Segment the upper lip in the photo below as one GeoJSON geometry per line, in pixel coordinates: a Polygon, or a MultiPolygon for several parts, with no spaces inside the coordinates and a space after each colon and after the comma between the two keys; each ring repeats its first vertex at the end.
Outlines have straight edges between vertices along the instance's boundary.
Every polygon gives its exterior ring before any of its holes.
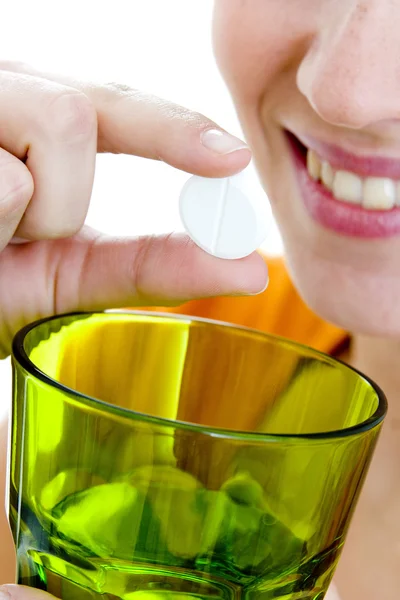
{"type": "Polygon", "coordinates": [[[395,158],[380,156],[374,156],[371,154],[357,154],[338,146],[304,134],[300,134],[296,132],[292,134],[299,140],[301,144],[314,151],[322,160],[326,160],[336,170],[343,170],[350,171],[362,177],[378,177],[394,179],[400,179],[400,158],[395,158]]]}

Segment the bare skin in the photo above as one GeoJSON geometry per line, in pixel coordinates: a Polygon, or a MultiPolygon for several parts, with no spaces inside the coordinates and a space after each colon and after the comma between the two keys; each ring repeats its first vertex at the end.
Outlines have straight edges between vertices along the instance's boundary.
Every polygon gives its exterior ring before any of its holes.
{"type": "Polygon", "coordinates": [[[223,261],[207,256],[182,236],[170,236],[115,240],[83,227],[89,204],[97,152],[127,153],[163,161],[186,171],[213,177],[227,175],[241,170],[249,162],[251,153],[244,143],[230,136],[222,138],[222,130],[203,116],[157,98],[114,84],[100,87],[63,78],[51,78],[26,66],[0,63],[1,113],[0,130],[0,357],[8,354],[13,332],[24,323],[45,315],[79,309],[162,303],[173,304],[188,298],[239,292],[256,292],[265,287],[267,275],[262,259],[256,254],[242,261],[235,261],[227,268],[223,261]],[[14,244],[15,237],[30,240],[29,244],[14,244]],[[177,273],[188,275],[177,280],[177,273]]]}
{"type": "MultiPolygon", "coordinates": [[[[396,74],[400,65],[397,26],[400,22],[400,3],[389,0],[270,0],[217,0],[215,6],[214,45],[220,68],[230,90],[283,237],[288,265],[295,283],[304,299],[318,314],[351,332],[353,341],[347,360],[376,380],[386,392],[391,408],[350,533],[337,574],[337,583],[342,600],[397,600],[400,587],[399,556],[400,528],[400,480],[396,469],[400,458],[399,430],[400,344],[400,290],[399,235],[371,240],[360,239],[321,226],[306,210],[285,130],[299,137],[321,141],[347,151],[351,156],[379,158],[391,159],[392,166],[400,161],[400,83],[396,74]]],[[[352,171],[351,162],[342,161],[341,169],[352,171]]]]}
{"type": "MultiPolygon", "coordinates": [[[[400,449],[398,440],[399,410],[398,404],[400,345],[400,290],[399,235],[364,241],[317,224],[306,210],[285,136],[285,129],[299,136],[305,135],[347,151],[351,156],[389,159],[393,162],[400,161],[400,58],[399,47],[400,3],[392,0],[226,0],[216,0],[214,39],[216,56],[222,73],[229,87],[284,239],[287,260],[294,281],[304,299],[318,314],[351,332],[353,341],[348,361],[377,380],[388,396],[391,408],[363,494],[359,504],[337,575],[337,583],[341,600],[397,600],[400,587],[399,562],[400,521],[398,514],[400,488],[397,470],[400,449]]],[[[36,209],[52,216],[46,197],[29,212],[25,221],[20,219],[33,193],[26,179],[24,200],[8,218],[12,223],[6,238],[6,246],[17,228],[21,237],[51,237],[38,223],[36,209]]],[[[56,307],[42,298],[27,315],[25,301],[6,314],[7,334],[3,334],[3,353],[7,352],[11,332],[25,320],[76,304],[77,299],[67,287],[56,307]]],[[[158,298],[162,289],[162,298],[172,301],[190,295],[187,290],[165,289],[166,283],[153,275],[141,296],[133,294],[135,300],[158,298]]],[[[222,172],[220,158],[196,168],[205,174],[227,174],[243,167],[247,159],[239,150],[224,159],[222,172]]],[[[249,264],[236,266],[244,292],[260,288],[265,280],[259,264],[253,256],[249,264]]],[[[188,290],[195,295],[226,291],[235,275],[229,272],[221,286],[221,270],[214,264],[204,265],[215,278],[201,290],[188,290]]],[[[87,305],[105,302],[94,282],[83,296],[87,305]]],[[[19,254],[8,245],[5,250],[14,257],[8,268],[8,280],[25,261],[14,262],[19,254]]],[[[122,283],[117,298],[112,296],[107,299],[127,304],[126,289],[122,283]]],[[[12,595],[25,598],[30,592],[13,587],[12,595]]],[[[51,220],[57,236],[66,234],[51,220]]],[[[82,179],[82,189],[88,190],[87,180],[82,179]]],[[[4,148],[19,157],[21,151],[4,148]]],[[[170,158],[170,162],[181,167],[181,163],[170,158]]],[[[182,167],[195,170],[194,163],[182,167]]],[[[83,218],[79,212],[75,225],[83,218]]],[[[38,271],[43,272],[44,261],[38,271]]]]}
{"type": "MultiPolygon", "coordinates": [[[[89,204],[97,152],[127,153],[164,161],[187,172],[213,177],[227,176],[244,169],[252,155],[245,143],[228,134],[204,116],[168,102],[116,84],[101,86],[40,73],[29,66],[11,63],[0,63],[1,114],[0,127],[0,358],[8,356],[13,335],[24,323],[55,313],[105,308],[110,306],[173,305],[192,298],[222,295],[256,293],[265,288],[268,277],[264,260],[256,253],[243,260],[227,262],[205,254],[183,235],[125,239],[113,239],[83,226],[89,204]]],[[[0,511],[0,583],[14,582],[15,578],[14,553],[4,511],[0,511]]],[[[0,424],[0,496],[5,497],[7,422],[0,424]]],[[[29,600],[31,596],[40,599],[41,593],[13,586],[0,589],[8,596],[29,600]]]]}

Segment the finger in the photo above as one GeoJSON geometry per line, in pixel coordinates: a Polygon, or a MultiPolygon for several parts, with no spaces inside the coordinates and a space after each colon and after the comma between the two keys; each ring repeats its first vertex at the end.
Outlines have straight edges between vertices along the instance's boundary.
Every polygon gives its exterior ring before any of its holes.
{"type": "Polygon", "coordinates": [[[106,306],[175,305],[194,298],[258,292],[266,287],[267,273],[264,261],[258,254],[236,261],[226,261],[212,257],[201,250],[185,235],[180,234],[121,241],[104,237],[94,238],[91,243],[86,240],[80,249],[81,259],[79,283],[74,289],[60,286],[60,282],[67,282],[68,274],[64,267],[64,261],[60,262],[58,289],[60,294],[58,304],[66,308],[72,304],[79,310],[102,308],[106,306]],[[62,298],[64,289],[68,289],[68,293],[62,298]]]}
{"type": "Polygon", "coordinates": [[[85,228],[76,237],[63,240],[37,242],[29,244],[7,247],[0,256],[0,288],[3,292],[0,310],[3,316],[3,338],[0,342],[4,353],[8,352],[12,337],[18,329],[28,322],[54,314],[82,310],[97,310],[120,307],[177,305],[194,298],[258,293],[265,288],[268,280],[267,269],[263,259],[257,253],[240,260],[226,261],[212,257],[195,246],[187,237],[180,235],[137,239],[117,240],[101,236],[85,228]],[[19,278],[11,277],[17,271],[19,278]]]}
{"type": "Polygon", "coordinates": [[[251,155],[248,147],[243,141],[225,131],[203,115],[157,97],[118,84],[110,84],[100,87],[83,85],[82,89],[92,101],[97,109],[99,128],[99,151],[130,154],[163,161],[177,168],[194,174],[221,177],[241,170],[249,163],[251,155]]]}
{"type": "Polygon", "coordinates": [[[17,236],[29,239],[71,236],[82,227],[87,213],[93,182],[97,139],[96,113],[89,99],[81,92],[57,83],[10,72],[0,71],[0,144],[7,151],[24,160],[33,177],[35,188],[33,196],[17,232],[17,236]]]}
{"type": "Polygon", "coordinates": [[[42,73],[23,63],[0,63],[0,69],[13,69],[18,72],[45,77],[53,81],[79,89],[91,100],[96,108],[98,119],[98,151],[131,154],[163,161],[179,169],[199,175],[213,177],[223,177],[242,170],[249,163],[251,156],[250,150],[243,141],[231,135],[203,115],[162,99],[119,84],[96,85],[50,73],[42,73]]]}
{"type": "Polygon", "coordinates": [[[0,600],[54,600],[54,597],[46,592],[33,588],[31,588],[26,586],[10,584],[0,586],[0,600]]]}
{"type": "Polygon", "coordinates": [[[33,179],[27,167],[18,159],[6,151],[0,148],[0,253],[13,236],[22,218],[34,191],[33,179]]]}
{"type": "Polygon", "coordinates": [[[340,600],[339,594],[338,593],[336,587],[332,584],[329,589],[326,596],[325,600],[340,600]]]}

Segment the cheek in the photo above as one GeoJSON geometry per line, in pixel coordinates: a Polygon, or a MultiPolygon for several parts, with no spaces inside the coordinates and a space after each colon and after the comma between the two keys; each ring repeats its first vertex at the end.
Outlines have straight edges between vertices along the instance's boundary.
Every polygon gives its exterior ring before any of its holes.
{"type": "Polygon", "coordinates": [[[310,42],[312,32],[315,27],[318,0],[216,0],[214,9],[213,30],[213,45],[217,63],[239,109],[244,104],[252,106],[266,93],[275,93],[272,84],[297,62],[310,42]]]}
{"type": "Polygon", "coordinates": [[[271,50],[274,46],[266,20],[262,21],[259,13],[265,12],[260,9],[258,0],[253,0],[254,7],[248,8],[238,0],[218,0],[215,6],[213,28],[213,42],[216,59],[221,72],[236,102],[250,102],[259,95],[261,89],[268,85],[274,69],[274,61],[271,50]]]}
{"type": "MultiPolygon", "coordinates": [[[[397,260],[392,261],[393,269],[388,273],[388,257],[382,254],[382,265],[371,265],[364,255],[355,261],[358,245],[352,246],[315,227],[305,215],[287,149],[281,131],[284,121],[281,117],[304,119],[306,124],[315,117],[310,106],[297,87],[297,73],[304,59],[318,44],[318,36],[330,21],[328,11],[345,4],[335,0],[216,0],[213,27],[213,43],[217,62],[235,103],[246,138],[250,143],[259,173],[270,198],[283,237],[289,269],[296,285],[307,304],[322,317],[350,331],[378,335],[400,335],[400,267],[397,260]],[[353,263],[349,267],[349,255],[353,263]]],[[[369,257],[376,256],[376,251],[367,253],[369,257]]]]}

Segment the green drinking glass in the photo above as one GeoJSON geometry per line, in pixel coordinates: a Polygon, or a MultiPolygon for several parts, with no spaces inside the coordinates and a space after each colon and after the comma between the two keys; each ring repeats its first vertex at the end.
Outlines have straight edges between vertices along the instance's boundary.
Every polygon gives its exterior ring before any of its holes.
{"type": "Polygon", "coordinates": [[[280,338],[211,321],[140,312],[114,311],[99,313],[65,315],[33,323],[17,334],[13,346],[14,390],[10,459],[9,518],[16,547],[19,583],[40,588],[67,600],[152,600],[239,599],[322,600],[329,586],[386,410],[385,396],[371,380],[346,365],[311,349],[280,338]]]}

